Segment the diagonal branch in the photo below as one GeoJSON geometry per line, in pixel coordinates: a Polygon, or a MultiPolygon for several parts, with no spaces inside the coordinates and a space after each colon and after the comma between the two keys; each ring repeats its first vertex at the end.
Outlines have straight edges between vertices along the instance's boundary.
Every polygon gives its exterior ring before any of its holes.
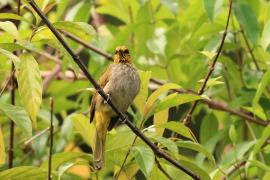
{"type": "MultiPolygon", "coordinates": [[[[232,0],[230,0],[229,5],[229,9],[226,23],[225,30],[224,30],[220,45],[218,50],[217,55],[216,55],[214,60],[210,67],[202,85],[198,92],[199,95],[202,95],[204,92],[208,81],[214,70],[215,66],[216,63],[221,53],[225,40],[227,33],[232,8],[232,0]]],[[[199,101],[198,100],[194,102],[188,112],[183,121],[186,125],[190,123],[192,114],[194,111],[199,101]]]]}
{"type": "Polygon", "coordinates": [[[193,172],[183,166],[177,161],[164,152],[162,151],[149,140],[132,122],[128,119],[124,113],[118,110],[118,109],[103,90],[94,79],[88,71],[86,67],[82,62],[79,56],[75,54],[59,33],[53,26],[50,21],[46,18],[44,14],[35,3],[33,0],[29,0],[29,4],[32,6],[36,13],[40,16],[43,21],[48,27],[71,56],[76,64],[77,64],[87,78],[92,84],[97,91],[107,102],[120,118],[123,123],[124,123],[138,136],[150,147],[157,156],[165,159],[190,176],[195,179],[200,179],[200,177],[193,172]]]}

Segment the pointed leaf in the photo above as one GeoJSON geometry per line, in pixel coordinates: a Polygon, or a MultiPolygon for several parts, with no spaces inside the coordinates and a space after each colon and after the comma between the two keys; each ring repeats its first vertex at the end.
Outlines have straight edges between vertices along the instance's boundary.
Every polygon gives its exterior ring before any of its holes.
{"type": "Polygon", "coordinates": [[[154,155],[151,149],[145,146],[135,146],[133,148],[135,155],[134,154],[137,164],[139,165],[140,169],[146,177],[148,177],[153,167],[154,163],[154,155]]]}
{"type": "Polygon", "coordinates": [[[11,21],[7,21],[1,22],[0,20],[0,29],[2,29],[8,33],[16,39],[18,39],[18,35],[19,35],[17,28],[14,23],[10,22],[11,21]]]}
{"type": "Polygon", "coordinates": [[[253,149],[254,153],[254,155],[258,153],[265,142],[270,136],[270,125],[269,125],[263,130],[262,137],[261,135],[260,139],[258,139],[253,149]]]}
{"type": "Polygon", "coordinates": [[[93,148],[94,146],[94,140],[95,128],[93,123],[89,123],[89,118],[82,114],[74,114],[70,117],[72,121],[72,123],[75,128],[80,134],[86,143],[93,148]]]}
{"type": "Polygon", "coordinates": [[[165,84],[160,87],[155,91],[151,94],[147,100],[144,110],[144,114],[146,115],[153,105],[155,101],[159,98],[160,95],[166,92],[171,89],[178,89],[182,87],[177,84],[173,83],[168,83],[166,84],[165,84]]]}
{"type": "Polygon", "coordinates": [[[208,153],[208,150],[198,143],[196,143],[189,141],[177,141],[176,144],[179,148],[180,147],[190,149],[201,153],[205,155],[210,161],[213,165],[217,164],[215,162],[215,160],[213,156],[209,151],[208,153]]]}
{"type": "Polygon", "coordinates": [[[42,80],[38,64],[32,55],[28,54],[25,53],[20,55],[21,62],[20,64],[20,68],[17,74],[18,85],[18,89],[22,100],[22,102],[26,110],[30,116],[33,123],[33,127],[36,128],[37,124],[36,119],[38,111],[39,111],[42,99],[42,80]]]}
{"type": "Polygon", "coordinates": [[[264,28],[262,34],[261,40],[261,44],[264,50],[266,50],[269,45],[270,41],[270,19],[265,23],[264,28]]]}
{"type": "Polygon", "coordinates": [[[149,80],[151,77],[151,71],[139,71],[140,78],[141,82],[139,94],[136,97],[134,101],[134,103],[138,109],[141,115],[143,115],[143,111],[145,104],[146,101],[148,96],[148,86],[149,80]]]}
{"type": "MultiPolygon", "coordinates": [[[[168,109],[164,109],[166,110],[163,110],[155,114],[154,115],[154,125],[156,126],[167,123],[169,115],[169,113],[168,109]]],[[[164,129],[162,128],[158,128],[157,131],[157,135],[162,136],[164,131],[164,129]]]]}
{"type": "Polygon", "coordinates": [[[0,179],[13,180],[31,179],[32,180],[46,179],[47,177],[47,171],[46,169],[42,169],[38,167],[30,166],[21,166],[6,170],[0,172],[0,179]]]}
{"type": "Polygon", "coordinates": [[[0,102],[0,112],[2,111],[4,114],[12,120],[13,120],[16,125],[17,126],[21,129],[23,133],[25,138],[30,138],[32,135],[32,130],[31,121],[28,115],[24,109],[24,108],[18,106],[14,106],[9,104],[6,104],[2,102],[0,102]]]}
{"type": "Polygon", "coordinates": [[[1,127],[0,128],[0,166],[5,163],[6,158],[5,147],[4,140],[1,127]]]}
{"type": "Polygon", "coordinates": [[[175,132],[181,135],[194,141],[196,141],[191,133],[191,130],[186,126],[182,123],[173,121],[171,121],[161,125],[155,126],[157,128],[165,128],[175,132]]]}
{"type": "Polygon", "coordinates": [[[252,44],[256,44],[258,38],[260,33],[259,24],[258,24],[256,16],[251,7],[246,3],[236,3],[235,6],[236,16],[240,24],[243,28],[247,34],[248,38],[254,43],[252,44]]]}

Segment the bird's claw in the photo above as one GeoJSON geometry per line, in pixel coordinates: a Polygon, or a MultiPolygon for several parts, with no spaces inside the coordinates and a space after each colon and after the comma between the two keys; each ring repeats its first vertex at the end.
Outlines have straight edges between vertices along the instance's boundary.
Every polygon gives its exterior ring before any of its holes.
{"type": "Polygon", "coordinates": [[[108,99],[104,100],[104,104],[108,104],[109,101],[111,101],[111,97],[110,94],[107,94],[107,98],[108,99]]]}

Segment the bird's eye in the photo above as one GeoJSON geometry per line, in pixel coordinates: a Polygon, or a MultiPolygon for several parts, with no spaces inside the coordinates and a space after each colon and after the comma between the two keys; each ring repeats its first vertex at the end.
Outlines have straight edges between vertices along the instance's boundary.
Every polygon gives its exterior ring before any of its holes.
{"type": "Polygon", "coordinates": [[[116,54],[119,52],[116,50],[115,53],[116,54]]]}
{"type": "Polygon", "coordinates": [[[126,48],[124,51],[125,54],[128,54],[129,52],[128,48],[127,50],[126,48]]]}

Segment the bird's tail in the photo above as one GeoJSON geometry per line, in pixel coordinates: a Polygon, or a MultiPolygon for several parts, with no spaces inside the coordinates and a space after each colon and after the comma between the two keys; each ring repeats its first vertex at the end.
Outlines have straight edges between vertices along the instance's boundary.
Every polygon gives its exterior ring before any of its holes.
{"type": "Polygon", "coordinates": [[[105,113],[98,111],[95,112],[96,124],[96,128],[95,141],[95,145],[93,154],[94,158],[94,164],[95,168],[99,170],[100,169],[104,166],[105,162],[105,145],[107,130],[108,126],[110,122],[110,119],[105,113]]]}

